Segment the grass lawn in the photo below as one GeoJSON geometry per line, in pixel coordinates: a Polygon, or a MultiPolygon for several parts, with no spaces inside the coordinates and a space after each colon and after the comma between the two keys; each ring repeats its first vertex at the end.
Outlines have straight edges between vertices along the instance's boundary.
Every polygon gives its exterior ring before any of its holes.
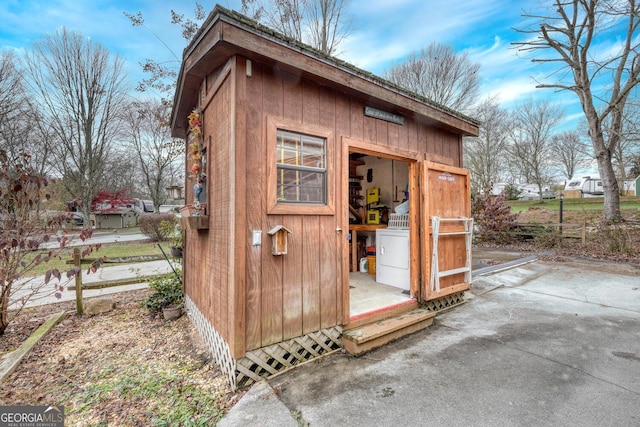
{"type": "MultiPolygon", "coordinates": [[[[602,210],[604,205],[604,200],[602,196],[595,198],[565,198],[563,202],[563,210],[567,211],[576,210],[574,211],[602,210]]],[[[506,202],[511,208],[512,212],[520,212],[528,210],[530,208],[540,208],[550,210],[559,210],[560,199],[545,199],[542,203],[538,201],[524,201],[519,200],[506,202]]],[[[634,197],[626,196],[621,198],[621,210],[640,210],[640,197],[634,197]]]]}
{"type": "MultiPolygon", "coordinates": [[[[105,256],[109,259],[114,258],[139,256],[156,255],[163,255],[158,247],[156,242],[149,242],[147,243],[132,243],[110,244],[102,245],[96,252],[95,250],[86,258],[96,258],[105,256]]],[[[66,248],[61,254],[59,259],[53,259],[49,262],[35,267],[35,269],[29,272],[29,276],[34,276],[44,274],[47,270],[56,268],[61,271],[65,271],[71,268],[71,265],[66,263],[67,260],[71,260],[73,248],[66,248]]],[[[161,242],[162,247],[169,257],[169,246],[168,242],[161,242]]]]}

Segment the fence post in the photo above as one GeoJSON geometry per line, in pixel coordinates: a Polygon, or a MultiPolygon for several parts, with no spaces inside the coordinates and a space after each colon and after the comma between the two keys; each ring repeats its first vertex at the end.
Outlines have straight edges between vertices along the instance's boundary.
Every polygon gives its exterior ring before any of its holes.
{"type": "Polygon", "coordinates": [[[74,261],[74,266],[78,267],[79,271],[75,276],[76,305],[76,309],[78,316],[83,314],[82,288],[82,279],[81,256],[80,249],[76,247],[73,251],[74,261]]]}
{"type": "Polygon", "coordinates": [[[582,247],[584,248],[586,245],[586,220],[583,220],[582,228],[582,232],[581,236],[582,240],[582,247]]]}
{"type": "Polygon", "coordinates": [[[561,222],[558,229],[559,242],[559,246],[561,250],[563,246],[563,226],[561,222]]]}

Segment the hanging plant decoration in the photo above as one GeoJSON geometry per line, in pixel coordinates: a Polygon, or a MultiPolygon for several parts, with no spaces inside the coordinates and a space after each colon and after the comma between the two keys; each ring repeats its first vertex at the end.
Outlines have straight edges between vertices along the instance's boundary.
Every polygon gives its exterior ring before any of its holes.
{"type": "Polygon", "coordinates": [[[206,181],[206,176],[204,164],[202,143],[203,138],[202,129],[202,111],[199,109],[194,109],[188,117],[189,123],[189,154],[191,165],[189,171],[189,178],[195,181],[193,188],[194,192],[193,211],[192,216],[200,216],[202,208],[200,197],[203,192],[206,181]]]}
{"type": "Polygon", "coordinates": [[[188,117],[189,121],[190,144],[189,145],[189,156],[191,161],[191,165],[189,174],[189,178],[194,179],[199,183],[201,180],[200,175],[202,172],[202,126],[201,109],[194,109],[188,117]]]}

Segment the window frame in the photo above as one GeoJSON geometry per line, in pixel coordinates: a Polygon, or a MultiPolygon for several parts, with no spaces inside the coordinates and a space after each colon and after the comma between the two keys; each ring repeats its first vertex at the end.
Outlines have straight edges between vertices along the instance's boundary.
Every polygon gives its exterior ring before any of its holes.
{"type": "Polygon", "coordinates": [[[267,213],[283,215],[289,214],[312,215],[335,215],[335,201],[334,187],[335,179],[334,152],[335,140],[333,131],[318,126],[300,123],[291,120],[268,117],[267,122],[266,140],[267,148],[267,213]],[[316,203],[294,202],[290,203],[278,201],[277,188],[278,167],[277,162],[277,136],[278,130],[293,132],[325,139],[325,154],[326,204],[316,203]]]}

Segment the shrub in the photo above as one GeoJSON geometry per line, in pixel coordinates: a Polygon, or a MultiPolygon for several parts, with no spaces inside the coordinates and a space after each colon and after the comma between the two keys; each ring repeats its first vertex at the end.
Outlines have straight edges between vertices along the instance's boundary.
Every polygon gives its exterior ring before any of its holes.
{"type": "Polygon", "coordinates": [[[611,224],[604,222],[600,222],[597,226],[596,238],[606,249],[610,253],[615,253],[633,256],[640,254],[640,250],[638,247],[638,229],[634,227],[629,227],[628,224],[622,223],[611,224]]]}
{"type": "Polygon", "coordinates": [[[178,248],[182,248],[183,244],[183,235],[182,231],[180,227],[177,223],[170,221],[165,220],[160,223],[159,227],[159,231],[165,236],[166,236],[166,240],[170,240],[171,246],[178,248]]]}
{"type": "Polygon", "coordinates": [[[544,249],[550,249],[562,246],[562,236],[559,229],[554,229],[544,228],[539,231],[538,234],[534,236],[536,247],[544,249]]]}
{"type": "Polygon", "coordinates": [[[472,215],[474,219],[475,227],[475,236],[477,241],[501,243],[509,242],[511,239],[509,232],[516,224],[517,214],[511,213],[510,206],[505,203],[505,192],[497,196],[492,196],[490,190],[479,194],[474,194],[472,198],[472,215]]]}
{"type": "Polygon", "coordinates": [[[173,228],[177,223],[176,216],[170,213],[164,214],[144,214],[139,217],[139,225],[140,231],[154,241],[163,241],[172,236],[173,228]],[[161,224],[164,222],[169,222],[170,227],[164,226],[161,224]]]}
{"type": "Polygon", "coordinates": [[[158,312],[164,308],[173,305],[178,306],[182,305],[184,298],[184,294],[182,286],[182,271],[176,268],[176,273],[170,273],[156,276],[149,280],[149,287],[156,292],[143,301],[143,305],[152,313],[158,312]]]}

